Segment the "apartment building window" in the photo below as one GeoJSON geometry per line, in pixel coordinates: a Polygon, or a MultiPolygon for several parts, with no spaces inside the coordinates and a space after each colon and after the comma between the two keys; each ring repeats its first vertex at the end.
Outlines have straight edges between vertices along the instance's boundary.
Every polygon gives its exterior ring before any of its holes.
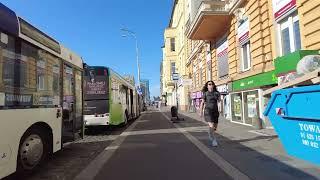
{"type": "Polygon", "coordinates": [[[176,67],[175,62],[172,62],[171,65],[171,74],[175,73],[176,71],[176,67]]]}
{"type": "Polygon", "coordinates": [[[217,49],[216,52],[218,71],[218,77],[221,78],[228,76],[229,72],[228,54],[228,43],[227,36],[225,36],[225,37],[219,40],[216,45],[217,49]]]}
{"type": "Polygon", "coordinates": [[[241,69],[240,67],[241,71],[246,71],[250,69],[251,67],[250,47],[250,27],[249,22],[250,22],[248,17],[243,17],[240,22],[239,20],[239,25],[237,30],[238,36],[238,40],[240,47],[241,69]]]}
{"type": "Polygon", "coordinates": [[[170,43],[171,51],[174,52],[176,50],[175,45],[175,38],[170,38],[170,43]]]}
{"type": "Polygon", "coordinates": [[[301,49],[301,40],[299,24],[299,20],[297,12],[295,12],[288,16],[284,19],[280,21],[279,20],[278,27],[279,42],[281,49],[281,55],[285,55],[287,54],[295,51],[301,49]]]}
{"type": "Polygon", "coordinates": [[[241,48],[241,52],[242,66],[242,71],[246,71],[250,69],[251,68],[251,64],[250,49],[250,42],[246,42],[248,43],[243,44],[241,48]]]}

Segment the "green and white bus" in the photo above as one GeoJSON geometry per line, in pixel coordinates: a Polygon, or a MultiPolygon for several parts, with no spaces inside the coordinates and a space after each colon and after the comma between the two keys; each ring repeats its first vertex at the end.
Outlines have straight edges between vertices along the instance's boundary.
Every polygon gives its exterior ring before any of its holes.
{"type": "Polygon", "coordinates": [[[141,99],[136,90],[134,83],[128,81],[111,69],[107,67],[97,66],[85,66],[84,87],[84,121],[87,128],[102,126],[116,125],[124,125],[128,123],[128,121],[137,118],[140,114],[140,105],[141,99]]]}
{"type": "Polygon", "coordinates": [[[0,124],[0,179],[9,175],[17,171],[29,171],[33,170],[41,164],[49,154],[59,151],[63,147],[63,142],[72,141],[83,136],[83,126],[82,83],[83,63],[81,57],[62,46],[56,41],[16,15],[13,11],[0,3],[0,124]]]}

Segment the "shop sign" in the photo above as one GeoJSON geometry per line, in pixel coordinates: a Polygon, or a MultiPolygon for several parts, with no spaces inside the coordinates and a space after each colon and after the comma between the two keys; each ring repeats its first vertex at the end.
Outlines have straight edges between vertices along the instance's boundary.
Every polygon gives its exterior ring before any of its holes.
{"type": "Polygon", "coordinates": [[[191,86],[192,84],[192,79],[184,79],[180,78],[178,82],[178,86],[191,86]]]}
{"type": "Polygon", "coordinates": [[[298,72],[293,71],[295,72],[292,72],[285,74],[279,76],[278,79],[278,85],[282,85],[283,84],[294,80],[300,76],[296,73],[298,72]]]}
{"type": "Polygon", "coordinates": [[[197,94],[194,92],[195,93],[191,93],[191,97],[192,99],[196,99],[197,98],[197,94]]]}
{"type": "Polygon", "coordinates": [[[238,40],[240,45],[242,45],[247,42],[249,41],[249,22],[248,17],[238,28],[238,32],[237,30],[238,36],[238,40]]]}
{"type": "Polygon", "coordinates": [[[246,78],[235,81],[234,81],[232,85],[233,91],[238,91],[242,90],[255,88],[267,85],[277,84],[278,80],[275,74],[275,71],[268,71],[270,72],[263,73],[246,78]]]}
{"type": "Polygon", "coordinates": [[[302,58],[308,55],[318,55],[319,53],[319,51],[315,50],[299,50],[292,53],[290,53],[284,56],[278,57],[274,60],[275,68],[275,72],[278,77],[281,76],[282,76],[288,73],[296,71],[297,65],[302,58]]]}
{"type": "Polygon", "coordinates": [[[221,93],[228,93],[229,92],[228,85],[226,84],[218,86],[217,85],[217,90],[221,93]]]}
{"type": "Polygon", "coordinates": [[[202,98],[202,92],[200,91],[196,93],[196,98],[202,98]]]}
{"type": "Polygon", "coordinates": [[[296,0],[274,0],[272,1],[273,7],[273,11],[275,19],[279,19],[281,17],[296,6],[296,0]]]}

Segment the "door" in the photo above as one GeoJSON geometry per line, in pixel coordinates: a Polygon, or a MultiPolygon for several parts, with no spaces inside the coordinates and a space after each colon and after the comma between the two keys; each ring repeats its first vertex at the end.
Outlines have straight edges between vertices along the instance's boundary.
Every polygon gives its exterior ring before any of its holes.
{"type": "Polygon", "coordinates": [[[132,89],[128,90],[130,91],[130,114],[131,118],[134,118],[134,113],[135,115],[134,110],[134,103],[133,99],[134,101],[133,94],[133,90],[132,89]]]}
{"type": "Polygon", "coordinates": [[[83,101],[82,80],[82,72],[78,70],[75,70],[75,113],[74,130],[75,138],[79,138],[79,137],[83,138],[84,134],[84,130],[83,115],[83,101]]]}
{"type": "Polygon", "coordinates": [[[63,142],[67,142],[72,141],[75,139],[74,132],[75,121],[74,121],[76,116],[75,105],[75,83],[74,72],[73,68],[65,64],[64,63],[63,74],[63,124],[62,134],[63,138],[63,142]]]}

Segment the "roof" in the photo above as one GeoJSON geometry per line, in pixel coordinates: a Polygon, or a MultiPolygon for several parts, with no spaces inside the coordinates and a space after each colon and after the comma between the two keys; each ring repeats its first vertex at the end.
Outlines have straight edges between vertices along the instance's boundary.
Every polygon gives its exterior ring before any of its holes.
{"type": "Polygon", "coordinates": [[[171,14],[170,21],[168,27],[172,27],[172,25],[173,17],[176,5],[177,4],[179,0],[174,0],[173,5],[172,11],[171,14]]]}

